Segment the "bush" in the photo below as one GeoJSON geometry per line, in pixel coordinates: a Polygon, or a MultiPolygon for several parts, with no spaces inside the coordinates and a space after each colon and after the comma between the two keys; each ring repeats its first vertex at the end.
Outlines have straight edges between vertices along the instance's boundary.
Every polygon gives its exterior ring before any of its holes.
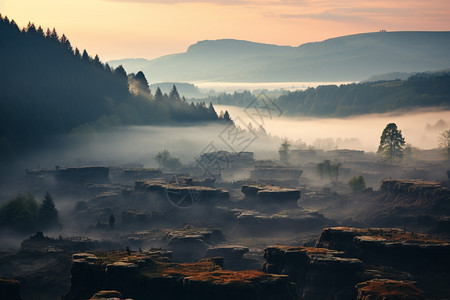
{"type": "Polygon", "coordinates": [[[38,219],[39,205],[38,203],[32,194],[28,194],[24,195],[20,194],[5,204],[0,208],[0,227],[7,227],[16,231],[23,232],[30,232],[35,230],[38,224],[38,219]]]}
{"type": "Polygon", "coordinates": [[[348,183],[353,193],[360,192],[365,189],[366,185],[365,184],[364,178],[361,176],[356,176],[352,178],[351,178],[349,182],[348,183]]]}
{"type": "Polygon", "coordinates": [[[0,227],[7,228],[24,233],[28,233],[52,227],[59,226],[58,219],[58,213],[56,209],[52,198],[47,191],[41,205],[38,202],[32,194],[28,194],[24,195],[20,194],[15,197],[2,206],[0,208],[0,227]]]}

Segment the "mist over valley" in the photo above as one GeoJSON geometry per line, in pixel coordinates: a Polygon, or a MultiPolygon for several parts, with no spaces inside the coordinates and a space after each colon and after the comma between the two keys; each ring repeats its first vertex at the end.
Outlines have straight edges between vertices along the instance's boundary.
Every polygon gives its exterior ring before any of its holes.
{"type": "MultiPolygon", "coordinates": [[[[23,28],[4,14],[0,15],[0,243],[0,298],[5,300],[58,299],[70,300],[93,299],[268,299],[306,300],[323,299],[446,299],[450,293],[450,84],[449,31],[382,31],[346,35],[293,47],[231,39],[203,40],[191,45],[187,51],[154,59],[121,59],[107,62],[72,43],[66,35],[54,29],[45,29],[31,22],[23,28]]],[[[192,7],[231,9],[242,3],[129,3],[125,1],[101,1],[122,11],[111,16],[115,23],[131,7],[139,7],[149,20],[148,9],[183,8],[187,18],[192,7]]],[[[134,33],[154,33],[154,27],[139,25],[127,36],[128,44],[117,38],[118,48],[145,42],[150,36],[135,37],[134,33]]],[[[122,30],[103,36],[109,40],[121,36],[122,30]]],[[[291,22],[304,16],[282,16],[291,22]]],[[[162,33],[173,39],[177,30],[162,33]]],[[[276,14],[264,14],[264,18],[276,19],[276,14]]]]}

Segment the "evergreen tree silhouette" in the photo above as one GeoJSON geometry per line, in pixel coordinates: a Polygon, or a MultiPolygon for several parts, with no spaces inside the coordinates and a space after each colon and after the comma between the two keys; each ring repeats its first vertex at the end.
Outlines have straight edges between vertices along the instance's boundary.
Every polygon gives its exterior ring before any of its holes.
{"type": "Polygon", "coordinates": [[[155,101],[162,102],[163,102],[164,98],[163,100],[163,95],[160,88],[158,86],[157,89],[155,93],[155,101]]]}
{"type": "Polygon", "coordinates": [[[175,84],[174,84],[171,90],[169,95],[169,99],[173,102],[179,102],[180,100],[180,96],[176,87],[175,84]]]}
{"type": "Polygon", "coordinates": [[[39,209],[38,218],[40,224],[44,229],[47,228],[54,227],[54,226],[58,225],[58,212],[56,209],[55,205],[51,196],[48,191],[47,192],[39,209]]]}

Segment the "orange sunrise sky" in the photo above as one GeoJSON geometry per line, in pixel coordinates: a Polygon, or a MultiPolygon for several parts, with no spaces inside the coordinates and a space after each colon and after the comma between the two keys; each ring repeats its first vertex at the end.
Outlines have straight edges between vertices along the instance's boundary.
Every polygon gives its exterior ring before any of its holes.
{"type": "Polygon", "coordinates": [[[29,21],[41,26],[55,28],[59,34],[65,33],[73,45],[81,49],[85,49],[92,55],[98,54],[103,61],[124,58],[145,58],[149,59],[168,54],[186,51],[188,46],[200,40],[230,38],[273,44],[297,46],[303,43],[319,41],[329,38],[357,33],[378,31],[382,29],[390,31],[450,31],[450,0],[400,0],[392,1],[370,0],[299,0],[269,0],[263,1],[243,0],[215,1],[187,0],[34,0],[0,0],[0,13],[14,19],[20,27],[26,26],[29,21]]]}

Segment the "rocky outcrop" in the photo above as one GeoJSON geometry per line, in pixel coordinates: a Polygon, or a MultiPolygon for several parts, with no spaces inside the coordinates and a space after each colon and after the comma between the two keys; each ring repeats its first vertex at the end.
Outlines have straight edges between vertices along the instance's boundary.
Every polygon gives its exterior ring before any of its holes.
{"type": "Polygon", "coordinates": [[[376,279],[357,284],[356,287],[358,294],[356,300],[423,300],[425,299],[421,290],[414,286],[414,284],[410,282],[390,280],[386,279],[376,279]]]}
{"type": "Polygon", "coordinates": [[[263,265],[262,270],[268,273],[284,274],[288,275],[291,280],[297,284],[298,292],[303,299],[352,299],[356,293],[354,287],[357,282],[358,275],[363,269],[363,265],[360,260],[352,258],[344,258],[342,252],[322,248],[300,247],[274,246],[265,249],[264,257],[266,261],[263,265]]]}
{"type": "Polygon", "coordinates": [[[95,249],[96,247],[95,243],[87,238],[64,238],[56,239],[50,238],[46,236],[41,232],[37,232],[37,233],[24,240],[21,244],[21,253],[28,255],[41,255],[45,253],[52,253],[67,252],[71,253],[81,251],[85,251],[88,249],[95,249]]]}
{"type": "Polygon", "coordinates": [[[12,279],[0,278],[0,299],[5,300],[22,300],[20,293],[20,283],[18,280],[12,279]]]}
{"type": "Polygon", "coordinates": [[[443,186],[438,182],[418,180],[390,179],[386,179],[381,181],[380,191],[384,192],[388,197],[388,201],[392,203],[393,206],[412,207],[433,210],[446,211],[450,211],[450,190],[443,186]]]}
{"type": "Polygon", "coordinates": [[[315,246],[344,251],[349,255],[354,255],[375,263],[381,261],[388,264],[397,265],[405,264],[411,267],[415,266],[418,267],[420,262],[413,258],[419,256],[426,259],[428,265],[431,261],[439,265],[450,264],[450,243],[428,235],[406,231],[394,228],[373,228],[363,229],[344,227],[331,227],[323,230],[315,246]]]}
{"type": "Polygon", "coordinates": [[[224,261],[223,267],[228,270],[233,270],[237,271],[240,270],[259,269],[260,265],[261,264],[259,260],[249,257],[245,257],[243,256],[249,252],[249,248],[241,246],[235,245],[220,244],[207,249],[205,253],[204,258],[217,257],[222,257],[224,261]]]}
{"type": "Polygon", "coordinates": [[[242,232],[250,233],[256,235],[268,235],[283,232],[302,232],[320,229],[327,225],[325,224],[335,224],[335,222],[327,219],[321,214],[301,209],[291,209],[287,210],[283,210],[275,213],[263,213],[251,210],[234,211],[237,218],[237,228],[242,232]]]}
{"type": "Polygon", "coordinates": [[[201,299],[243,299],[248,300],[255,299],[297,299],[295,292],[295,285],[290,282],[288,276],[266,274],[259,271],[243,271],[239,272],[222,270],[216,259],[208,259],[193,263],[176,264],[172,263],[158,252],[130,253],[118,252],[109,252],[107,253],[83,253],[74,255],[73,260],[71,288],[62,299],[79,299],[88,298],[102,290],[113,290],[119,292],[122,298],[145,299],[201,299]]]}
{"type": "Polygon", "coordinates": [[[260,204],[282,204],[284,205],[289,204],[293,207],[297,207],[297,201],[301,196],[300,190],[296,189],[292,189],[284,188],[276,186],[268,185],[242,185],[241,190],[247,200],[252,200],[257,199],[260,204]]]}
{"type": "Polygon", "coordinates": [[[346,257],[355,257],[361,260],[368,265],[386,266],[412,275],[409,276],[418,282],[417,286],[424,291],[425,295],[430,297],[441,298],[450,294],[450,290],[447,283],[450,279],[448,272],[448,268],[450,268],[450,242],[439,238],[423,234],[405,231],[400,229],[390,228],[374,228],[362,229],[343,227],[336,227],[332,228],[325,228],[317,242],[316,246],[345,252],[346,257]]]}
{"type": "Polygon", "coordinates": [[[249,251],[250,250],[246,247],[235,245],[218,245],[211,248],[207,249],[204,256],[205,258],[216,257],[222,257],[226,260],[239,260],[243,258],[243,255],[249,251]]]}
{"type": "Polygon", "coordinates": [[[63,168],[59,168],[56,170],[55,179],[59,182],[65,184],[74,184],[97,183],[105,183],[109,181],[109,168],[100,166],[85,166],[83,167],[63,168]]]}
{"type": "Polygon", "coordinates": [[[225,239],[222,232],[218,229],[212,228],[198,228],[190,226],[186,226],[184,229],[169,231],[163,239],[166,248],[173,252],[173,259],[180,261],[194,261],[203,257],[206,253],[207,249],[219,243],[223,243],[225,239]]]}
{"type": "Polygon", "coordinates": [[[188,208],[198,203],[207,205],[215,201],[222,202],[229,199],[229,193],[225,190],[202,186],[196,186],[185,184],[177,184],[154,180],[137,180],[135,183],[135,191],[147,192],[160,197],[160,200],[168,201],[173,206],[180,208],[188,208]]]}

